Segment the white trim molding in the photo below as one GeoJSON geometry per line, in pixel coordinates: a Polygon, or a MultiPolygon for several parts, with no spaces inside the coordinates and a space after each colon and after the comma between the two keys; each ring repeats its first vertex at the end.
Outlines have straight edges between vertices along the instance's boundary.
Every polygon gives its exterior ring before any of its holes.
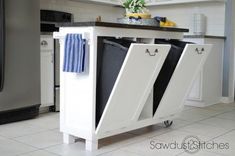
{"type": "Polygon", "coordinates": [[[234,98],[232,97],[221,97],[221,103],[230,104],[228,103],[233,103],[234,102],[234,98]]]}

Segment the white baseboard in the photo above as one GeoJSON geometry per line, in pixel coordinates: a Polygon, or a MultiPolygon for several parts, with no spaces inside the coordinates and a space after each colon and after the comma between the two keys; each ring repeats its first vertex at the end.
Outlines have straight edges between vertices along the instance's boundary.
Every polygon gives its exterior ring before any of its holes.
{"type": "Polygon", "coordinates": [[[206,103],[203,101],[199,101],[187,100],[185,101],[185,105],[189,106],[200,107],[201,107],[201,108],[210,106],[220,103],[220,102],[219,98],[217,101],[213,101],[213,103],[211,100],[209,104],[208,102],[206,103]]]}
{"type": "Polygon", "coordinates": [[[196,101],[186,100],[184,104],[184,105],[188,106],[199,107],[205,107],[205,103],[200,101],[196,101]]]}
{"type": "Polygon", "coordinates": [[[229,104],[230,103],[234,103],[234,98],[232,97],[221,97],[221,101],[220,99],[221,103],[229,104]]]}

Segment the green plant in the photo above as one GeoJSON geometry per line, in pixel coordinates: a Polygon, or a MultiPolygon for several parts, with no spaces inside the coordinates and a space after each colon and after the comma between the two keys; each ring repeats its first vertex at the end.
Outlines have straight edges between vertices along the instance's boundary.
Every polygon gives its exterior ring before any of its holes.
{"type": "Polygon", "coordinates": [[[124,8],[125,8],[127,12],[132,13],[144,13],[146,10],[146,4],[145,0],[125,0],[122,4],[124,8]]]}

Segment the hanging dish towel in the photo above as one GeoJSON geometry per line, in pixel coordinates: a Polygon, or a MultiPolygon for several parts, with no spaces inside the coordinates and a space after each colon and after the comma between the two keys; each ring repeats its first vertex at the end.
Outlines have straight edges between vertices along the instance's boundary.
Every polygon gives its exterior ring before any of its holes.
{"type": "Polygon", "coordinates": [[[81,34],[67,34],[66,37],[65,41],[64,58],[63,71],[66,72],[81,73],[85,71],[86,60],[85,57],[86,59],[87,48],[86,50],[87,45],[86,45],[87,43],[85,39],[83,39],[81,34]]]}

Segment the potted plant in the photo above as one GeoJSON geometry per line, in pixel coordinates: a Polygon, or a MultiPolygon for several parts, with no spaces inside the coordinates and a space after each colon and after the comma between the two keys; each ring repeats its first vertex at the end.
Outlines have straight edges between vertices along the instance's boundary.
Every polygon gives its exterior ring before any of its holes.
{"type": "Polygon", "coordinates": [[[146,8],[146,4],[145,0],[126,0],[122,1],[122,3],[123,6],[126,10],[126,15],[127,17],[131,17],[145,19],[151,18],[151,15],[149,14],[147,9],[146,8]]]}

